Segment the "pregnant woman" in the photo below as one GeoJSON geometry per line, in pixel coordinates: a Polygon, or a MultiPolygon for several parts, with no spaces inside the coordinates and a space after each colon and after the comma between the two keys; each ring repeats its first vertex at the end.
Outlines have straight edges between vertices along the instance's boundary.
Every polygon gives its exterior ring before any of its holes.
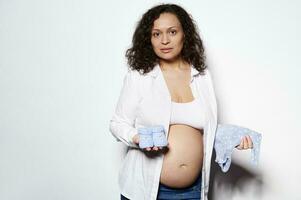
{"type": "MultiPolygon", "coordinates": [[[[128,150],[119,172],[119,177],[118,181],[122,199],[140,200],[187,199],[206,200],[209,187],[210,164],[217,122],[217,106],[210,73],[205,64],[204,48],[193,19],[183,8],[174,4],[162,4],[149,9],[138,23],[132,39],[133,44],[131,48],[127,50],[126,55],[130,68],[124,79],[123,85],[116,108],[110,123],[110,131],[115,138],[128,146],[128,150]],[[139,148],[139,137],[138,128],[163,125],[168,143],[167,147],[157,147],[139,148]]],[[[245,149],[252,148],[252,141],[248,135],[242,139],[239,149],[245,149]]]]}

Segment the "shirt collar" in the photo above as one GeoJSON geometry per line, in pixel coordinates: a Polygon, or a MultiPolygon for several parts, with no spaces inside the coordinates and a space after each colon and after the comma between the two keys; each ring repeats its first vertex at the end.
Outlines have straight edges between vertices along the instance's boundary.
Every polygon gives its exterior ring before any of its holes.
{"type": "MultiPolygon", "coordinates": [[[[156,64],[154,67],[148,74],[149,75],[155,78],[156,78],[161,69],[160,68],[159,64],[156,64]]],[[[193,65],[191,65],[191,79],[192,81],[193,77],[199,74],[199,71],[195,69],[193,65]]]]}

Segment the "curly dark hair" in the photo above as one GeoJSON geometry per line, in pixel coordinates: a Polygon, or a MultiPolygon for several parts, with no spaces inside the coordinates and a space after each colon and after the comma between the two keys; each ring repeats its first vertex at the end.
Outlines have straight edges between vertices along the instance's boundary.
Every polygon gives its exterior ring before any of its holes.
{"type": "Polygon", "coordinates": [[[139,71],[145,74],[152,70],[157,63],[159,63],[159,57],[155,53],[152,46],[151,41],[151,32],[153,25],[154,21],[159,18],[160,14],[165,13],[170,13],[175,15],[181,23],[184,34],[184,42],[183,47],[181,53],[182,58],[187,62],[195,67],[201,74],[207,67],[205,63],[206,55],[205,57],[203,44],[198,32],[198,29],[192,17],[181,7],[175,4],[161,4],[151,8],[145,13],[137,24],[132,40],[132,47],[126,50],[126,56],[128,63],[130,69],[139,71]]]}

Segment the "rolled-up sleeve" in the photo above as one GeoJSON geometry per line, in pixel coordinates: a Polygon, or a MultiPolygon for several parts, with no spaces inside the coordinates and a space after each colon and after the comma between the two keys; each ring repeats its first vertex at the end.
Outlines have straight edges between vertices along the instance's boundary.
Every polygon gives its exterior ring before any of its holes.
{"type": "Polygon", "coordinates": [[[137,111],[137,107],[139,102],[140,97],[139,92],[139,87],[138,89],[139,84],[137,81],[139,77],[138,76],[135,71],[128,71],[123,80],[123,84],[115,110],[112,117],[110,121],[110,128],[109,126],[110,131],[117,141],[122,142],[128,146],[135,148],[139,148],[139,145],[135,144],[132,139],[134,135],[138,133],[137,129],[134,127],[137,111]]]}

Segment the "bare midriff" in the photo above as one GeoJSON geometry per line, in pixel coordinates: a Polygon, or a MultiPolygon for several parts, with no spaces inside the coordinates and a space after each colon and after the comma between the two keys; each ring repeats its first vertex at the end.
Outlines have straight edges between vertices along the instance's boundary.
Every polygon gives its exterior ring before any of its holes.
{"type": "Polygon", "coordinates": [[[190,186],[194,182],[198,176],[202,169],[203,155],[203,131],[184,124],[174,124],[169,127],[168,139],[169,145],[169,149],[164,156],[163,164],[160,179],[160,183],[170,187],[177,188],[182,188],[190,186]]]}

